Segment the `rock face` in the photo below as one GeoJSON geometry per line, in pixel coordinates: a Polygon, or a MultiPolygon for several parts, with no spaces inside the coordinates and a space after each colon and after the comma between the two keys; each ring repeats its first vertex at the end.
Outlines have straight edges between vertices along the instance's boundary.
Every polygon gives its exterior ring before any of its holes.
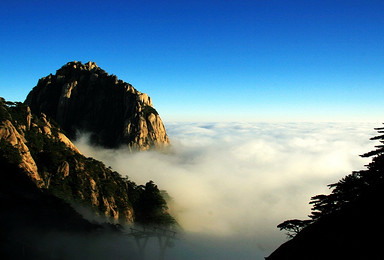
{"type": "Polygon", "coordinates": [[[4,140],[16,148],[22,160],[19,163],[19,167],[24,169],[27,174],[34,183],[39,187],[44,186],[44,182],[37,170],[37,166],[26,144],[26,140],[23,135],[18,132],[17,130],[9,120],[5,120],[0,123],[0,140],[4,140]]]}
{"type": "Polygon", "coordinates": [[[100,68],[93,62],[83,63],[74,61],[68,63],[58,70],[55,75],[51,74],[39,80],[37,85],[28,95],[25,102],[35,114],[43,113],[52,118],[64,129],[70,139],[76,138],[76,134],[80,131],[91,133],[91,141],[95,144],[110,148],[116,148],[122,145],[127,145],[133,149],[146,150],[152,148],[159,148],[169,143],[165,128],[157,112],[153,107],[150,97],[146,94],[138,91],[131,85],[120,80],[114,75],[110,75],[100,68]]]}

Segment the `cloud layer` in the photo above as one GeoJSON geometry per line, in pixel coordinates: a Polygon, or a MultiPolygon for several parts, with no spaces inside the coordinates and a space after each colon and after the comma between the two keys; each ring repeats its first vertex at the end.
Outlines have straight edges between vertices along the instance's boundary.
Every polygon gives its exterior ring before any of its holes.
{"type": "Polygon", "coordinates": [[[238,255],[240,251],[245,258],[266,256],[280,244],[285,241],[285,235],[276,229],[276,225],[285,220],[294,218],[305,219],[310,212],[309,200],[311,196],[329,192],[326,185],[335,182],[353,170],[360,170],[369,161],[357,156],[373,149],[374,143],[368,139],[376,134],[373,128],[379,126],[369,123],[203,123],[171,123],[166,126],[172,144],[170,151],[163,153],[153,151],[130,154],[127,149],[105,150],[89,146],[85,134],[76,144],[85,155],[101,160],[106,164],[139,184],[152,180],[174,198],[170,208],[191,239],[173,252],[178,252],[184,247],[184,252],[194,252],[193,246],[207,246],[206,240],[217,242],[208,248],[222,248],[213,252],[226,252],[229,260],[231,254],[238,255]],[[230,240],[231,247],[227,247],[230,240]]]}

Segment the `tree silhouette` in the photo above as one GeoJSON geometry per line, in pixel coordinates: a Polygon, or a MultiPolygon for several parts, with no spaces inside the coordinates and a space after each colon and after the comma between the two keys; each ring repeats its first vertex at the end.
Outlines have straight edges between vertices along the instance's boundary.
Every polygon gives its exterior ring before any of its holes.
{"type": "Polygon", "coordinates": [[[149,224],[171,225],[176,223],[175,219],[167,213],[167,204],[160,191],[153,181],[148,181],[145,186],[138,186],[137,189],[139,195],[137,201],[134,202],[135,218],[136,222],[143,224],[149,224]]]}
{"type": "Polygon", "coordinates": [[[312,221],[308,220],[304,220],[292,219],[294,220],[289,220],[285,221],[277,226],[280,230],[284,230],[288,232],[286,234],[288,238],[292,238],[298,233],[312,221]]]}

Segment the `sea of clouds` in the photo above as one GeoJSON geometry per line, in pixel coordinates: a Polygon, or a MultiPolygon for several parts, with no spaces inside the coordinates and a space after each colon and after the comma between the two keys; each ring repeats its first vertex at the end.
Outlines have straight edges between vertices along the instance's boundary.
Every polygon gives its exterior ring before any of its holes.
{"type": "Polygon", "coordinates": [[[286,235],[275,227],[287,219],[306,219],[310,212],[309,200],[313,195],[330,193],[327,184],[334,183],[354,170],[363,169],[370,159],[358,157],[359,155],[372,150],[377,143],[368,139],[376,135],[373,128],[381,125],[370,123],[183,123],[166,123],[167,132],[171,140],[171,148],[166,152],[153,151],[130,153],[127,149],[107,150],[90,146],[86,134],[79,138],[75,144],[84,155],[100,160],[121,174],[126,175],[138,184],[143,184],[152,179],[161,189],[166,190],[173,199],[170,203],[171,211],[186,232],[185,237],[176,243],[176,247],[166,253],[170,259],[263,259],[286,240],[286,235]]]}

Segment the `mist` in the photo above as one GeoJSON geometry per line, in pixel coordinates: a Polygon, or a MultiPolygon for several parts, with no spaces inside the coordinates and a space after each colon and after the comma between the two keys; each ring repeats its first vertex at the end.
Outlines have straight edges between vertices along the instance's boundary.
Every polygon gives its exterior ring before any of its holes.
{"type": "Polygon", "coordinates": [[[185,231],[184,239],[177,241],[176,246],[167,252],[167,256],[172,259],[263,259],[286,240],[286,235],[275,227],[287,219],[306,219],[310,212],[309,200],[313,195],[330,193],[327,185],[335,182],[352,171],[363,169],[370,159],[357,156],[373,149],[375,142],[368,140],[377,133],[372,129],[380,125],[368,123],[169,123],[165,125],[171,141],[171,147],[166,152],[152,151],[130,153],[128,149],[123,148],[114,150],[97,148],[89,145],[87,134],[82,133],[75,144],[84,155],[100,160],[121,174],[141,185],[152,179],[162,190],[166,190],[173,200],[169,201],[170,211],[185,231]]]}

